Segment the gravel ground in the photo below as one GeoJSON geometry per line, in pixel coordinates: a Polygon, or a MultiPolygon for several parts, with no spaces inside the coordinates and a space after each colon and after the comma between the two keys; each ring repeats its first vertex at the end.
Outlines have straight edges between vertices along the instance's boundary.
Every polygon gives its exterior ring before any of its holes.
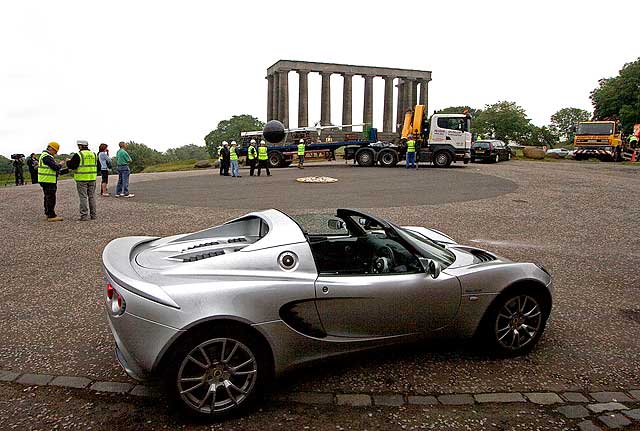
{"type": "Polygon", "coordinates": [[[265,405],[252,415],[212,424],[189,423],[170,414],[165,403],[127,396],[104,394],[95,394],[81,391],[38,387],[22,387],[0,384],[0,419],[3,429],[58,430],[157,430],[168,429],[250,431],[279,430],[322,430],[326,431],[359,430],[436,430],[450,431],[471,430],[573,430],[578,420],[564,419],[550,407],[545,408],[532,405],[477,405],[472,408],[439,406],[435,407],[410,406],[404,407],[375,407],[361,408],[316,406],[276,403],[265,405]]]}
{"type": "MultiPolygon", "coordinates": [[[[373,180],[354,183],[358,196],[370,196],[366,204],[357,200],[358,207],[402,224],[430,226],[450,234],[459,241],[487,248],[512,259],[543,262],[553,274],[556,292],[553,316],[537,349],[526,357],[502,361],[490,360],[471,350],[454,346],[408,346],[318,363],[294,372],[280,382],[284,390],[363,392],[455,393],[492,391],[565,390],[592,390],[640,387],[640,278],[632,266],[640,257],[634,237],[640,217],[640,170],[631,166],[585,163],[544,163],[513,161],[508,163],[472,165],[441,174],[430,168],[408,173],[404,169],[360,168],[320,165],[306,168],[303,175],[349,176],[348,171],[383,178],[392,190],[410,186],[421,204],[389,206],[373,180]],[[436,189],[462,198],[426,205],[436,189]],[[481,199],[470,200],[468,187],[501,189],[494,193],[476,190],[481,199]],[[455,175],[465,176],[466,191],[456,189],[455,175]]],[[[285,192],[294,178],[302,175],[297,169],[275,170],[267,189],[247,188],[242,182],[255,180],[222,178],[213,171],[132,175],[131,191],[139,195],[132,199],[98,198],[99,221],[78,223],[77,196],[71,180],[59,185],[59,211],[66,221],[54,224],[46,223],[42,211],[42,192],[38,186],[0,189],[0,228],[5,232],[0,253],[3,299],[0,303],[0,368],[26,372],[84,376],[104,380],[128,380],[113,358],[113,344],[102,309],[103,278],[100,267],[100,251],[113,238],[129,235],[167,235],[208,227],[244,213],[259,192],[278,197],[276,207],[302,214],[312,210],[300,207],[295,195],[285,192]],[[201,196],[210,207],[187,207],[149,201],[137,191],[158,189],[201,196]],[[236,196],[235,208],[217,208],[208,196],[211,190],[223,190],[236,196]],[[173,189],[171,178],[179,185],[182,178],[196,179],[200,187],[173,189]]],[[[336,198],[330,185],[300,185],[313,191],[314,207],[354,206],[346,194],[336,198]]]]}

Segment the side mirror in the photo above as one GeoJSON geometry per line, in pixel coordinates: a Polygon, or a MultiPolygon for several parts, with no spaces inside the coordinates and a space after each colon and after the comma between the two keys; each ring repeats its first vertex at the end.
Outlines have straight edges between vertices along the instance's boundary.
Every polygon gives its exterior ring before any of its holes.
{"type": "Polygon", "coordinates": [[[442,269],[440,263],[432,259],[420,258],[420,261],[426,273],[430,275],[433,279],[437,279],[440,274],[442,269]]]}
{"type": "Polygon", "coordinates": [[[328,223],[328,227],[333,230],[340,230],[344,229],[344,223],[342,220],[334,219],[329,219],[327,225],[328,223]]]}

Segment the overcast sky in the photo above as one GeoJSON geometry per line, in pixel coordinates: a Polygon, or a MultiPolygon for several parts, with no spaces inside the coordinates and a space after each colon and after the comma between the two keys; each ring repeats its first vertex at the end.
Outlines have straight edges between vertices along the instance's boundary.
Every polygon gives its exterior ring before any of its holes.
{"type": "MultiPolygon", "coordinates": [[[[589,94],[600,78],[615,76],[624,63],[636,60],[640,55],[637,18],[640,14],[639,1],[414,1],[257,1],[101,1],[19,1],[0,2],[0,154],[39,152],[52,139],[62,144],[61,152],[72,152],[77,139],[87,139],[94,150],[101,141],[114,146],[119,140],[133,140],[161,150],[192,143],[203,145],[203,137],[222,120],[238,114],[250,114],[266,121],[266,69],[279,59],[329,62],[416,69],[433,71],[429,97],[429,111],[454,105],[480,107],[502,100],[514,101],[524,108],[535,124],[544,126],[558,109],[571,106],[591,110],[589,94]]],[[[319,121],[320,76],[309,75],[309,120],[319,121]]],[[[353,77],[353,122],[362,122],[363,79],[353,77]]],[[[341,76],[332,77],[332,121],[341,122],[341,76]]],[[[374,126],[382,127],[383,80],[374,80],[374,126]]],[[[291,127],[297,123],[297,74],[289,74],[291,127]]]]}

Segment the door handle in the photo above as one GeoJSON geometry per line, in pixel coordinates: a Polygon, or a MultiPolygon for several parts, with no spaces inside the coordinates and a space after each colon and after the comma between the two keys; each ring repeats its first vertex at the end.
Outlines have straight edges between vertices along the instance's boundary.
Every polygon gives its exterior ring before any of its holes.
{"type": "Polygon", "coordinates": [[[329,288],[327,286],[323,286],[322,289],[321,288],[323,294],[328,294],[329,292],[329,288]]]}

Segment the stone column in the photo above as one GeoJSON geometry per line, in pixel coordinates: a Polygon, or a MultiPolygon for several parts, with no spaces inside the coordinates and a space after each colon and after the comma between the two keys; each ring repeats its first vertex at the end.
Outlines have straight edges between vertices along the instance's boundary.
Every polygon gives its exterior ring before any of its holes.
{"type": "MultiPolygon", "coordinates": [[[[342,74],[343,78],[343,94],[342,117],[342,124],[352,124],[352,80],[353,74],[342,74]]],[[[352,126],[343,127],[343,131],[352,131],[352,126]]]]}
{"type": "Polygon", "coordinates": [[[425,106],[425,112],[428,116],[428,83],[429,81],[425,79],[421,79],[423,80],[420,80],[420,104],[425,106]]]}
{"type": "Polygon", "coordinates": [[[418,88],[418,82],[417,80],[413,80],[411,81],[412,85],[411,100],[411,104],[410,106],[412,110],[417,104],[418,88]]]}
{"type": "Polygon", "coordinates": [[[308,75],[309,71],[305,70],[298,70],[299,84],[298,114],[298,127],[308,127],[308,75]]]}
{"type": "Polygon", "coordinates": [[[364,92],[363,115],[363,122],[367,124],[363,127],[373,127],[373,80],[374,76],[370,75],[364,75],[364,92]]]}
{"type": "Polygon", "coordinates": [[[279,119],[283,124],[285,128],[288,128],[289,122],[288,92],[288,70],[282,70],[278,72],[280,76],[279,81],[279,119]]]}
{"type": "Polygon", "coordinates": [[[273,80],[273,75],[268,75],[266,78],[268,82],[267,106],[267,121],[269,121],[273,119],[273,84],[274,78],[273,80]]]}
{"type": "Polygon", "coordinates": [[[332,73],[330,72],[321,72],[322,81],[321,88],[321,125],[331,125],[331,95],[330,80],[332,73]]]}
{"type": "Polygon", "coordinates": [[[403,95],[404,87],[403,79],[398,77],[398,82],[397,86],[398,90],[397,94],[396,113],[396,131],[400,133],[403,122],[403,115],[404,111],[403,106],[404,99],[403,95]]]}
{"type": "Polygon", "coordinates": [[[413,105],[411,105],[413,98],[413,94],[412,94],[414,86],[415,81],[412,79],[407,79],[405,80],[404,91],[404,100],[403,104],[404,112],[409,111],[407,110],[413,109],[413,105]]]}
{"type": "Polygon", "coordinates": [[[384,98],[383,121],[383,132],[393,132],[393,83],[394,77],[384,76],[385,85],[384,98]]]}
{"type": "Polygon", "coordinates": [[[272,119],[281,120],[279,112],[280,87],[279,84],[279,73],[275,71],[272,75],[273,83],[272,106],[272,119]]]}

